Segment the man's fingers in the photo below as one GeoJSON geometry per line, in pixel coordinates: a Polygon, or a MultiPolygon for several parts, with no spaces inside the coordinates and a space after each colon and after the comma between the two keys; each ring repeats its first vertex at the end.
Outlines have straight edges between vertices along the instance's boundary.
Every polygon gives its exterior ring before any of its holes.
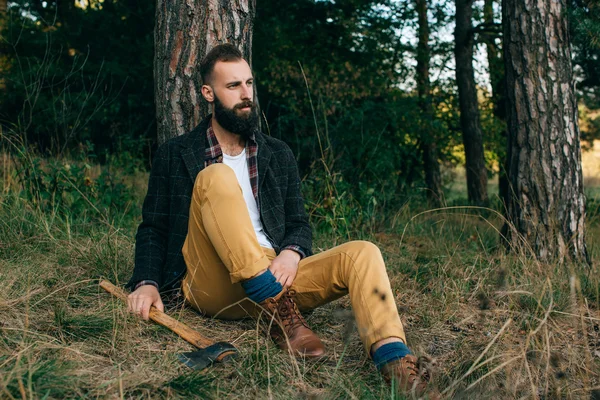
{"type": "Polygon", "coordinates": [[[131,303],[131,312],[135,314],[139,314],[139,308],[140,306],[138,297],[133,297],[131,303]]]}
{"type": "Polygon", "coordinates": [[[134,310],[133,305],[133,300],[129,295],[127,298],[127,310],[128,312],[132,312],[134,310]]]}
{"type": "Polygon", "coordinates": [[[280,280],[282,273],[279,271],[276,271],[272,272],[272,273],[275,278],[277,282],[280,282],[280,280]]]}
{"type": "Polygon", "coordinates": [[[140,315],[141,311],[140,309],[141,307],[141,300],[138,298],[134,298],[132,304],[132,312],[137,315],[140,315]]]}
{"type": "Polygon", "coordinates": [[[289,279],[289,274],[282,274],[280,282],[283,287],[285,288],[289,287],[287,285],[287,283],[289,279]]]}
{"type": "Polygon", "coordinates": [[[285,280],[285,276],[286,275],[282,274],[277,277],[277,282],[281,284],[283,286],[284,286],[285,280]]]}
{"type": "Polygon", "coordinates": [[[150,309],[153,305],[162,312],[164,312],[164,306],[159,292],[154,286],[148,285],[143,285],[127,296],[127,310],[141,317],[145,320],[149,320],[149,313],[150,309]]]}
{"type": "Polygon", "coordinates": [[[144,299],[142,298],[138,298],[135,303],[134,312],[137,314],[135,315],[141,316],[143,315],[143,311],[144,299]]]}
{"type": "Polygon", "coordinates": [[[148,320],[149,318],[149,312],[151,305],[150,301],[145,300],[142,302],[141,309],[141,313],[142,317],[144,320],[148,320]]]}
{"type": "Polygon", "coordinates": [[[163,303],[161,299],[157,299],[159,300],[155,301],[153,305],[159,310],[159,311],[164,312],[164,307],[163,303]]]}

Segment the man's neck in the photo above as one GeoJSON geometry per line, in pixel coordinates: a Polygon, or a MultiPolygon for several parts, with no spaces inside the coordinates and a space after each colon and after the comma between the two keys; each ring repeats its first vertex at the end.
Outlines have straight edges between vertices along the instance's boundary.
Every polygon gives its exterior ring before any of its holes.
{"type": "Polygon", "coordinates": [[[245,147],[245,140],[241,135],[235,134],[227,130],[220,125],[217,120],[213,116],[212,121],[212,128],[215,135],[223,153],[230,156],[234,156],[238,155],[242,152],[245,147]]]}

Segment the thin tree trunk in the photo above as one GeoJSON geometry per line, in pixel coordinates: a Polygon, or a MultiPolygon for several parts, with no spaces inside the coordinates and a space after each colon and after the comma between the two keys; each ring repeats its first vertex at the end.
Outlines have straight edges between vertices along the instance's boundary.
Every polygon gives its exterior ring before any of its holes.
{"type": "MultiPolygon", "coordinates": [[[[6,88],[6,84],[4,76],[5,76],[9,67],[8,63],[9,58],[5,53],[0,56],[0,91],[4,91],[6,88]]],[[[4,32],[5,28],[6,28],[5,24],[5,20],[7,12],[7,0],[0,0],[0,33],[4,32]]]]}
{"type": "Polygon", "coordinates": [[[521,247],[524,238],[526,248],[532,250],[537,258],[544,261],[562,261],[569,257],[575,261],[590,262],[585,242],[585,199],[582,179],[580,137],[567,22],[566,0],[503,0],[504,48],[508,102],[507,106],[510,195],[507,217],[511,224],[505,229],[510,243],[521,247]]]}
{"type": "MultiPolygon", "coordinates": [[[[492,90],[492,101],[494,106],[493,111],[496,118],[501,121],[506,122],[506,91],[503,54],[500,47],[496,42],[502,38],[492,34],[483,36],[486,47],[490,78],[492,90]]],[[[505,154],[501,154],[500,160],[499,179],[499,196],[505,207],[508,202],[508,193],[507,158],[505,154]]],[[[485,0],[483,12],[485,25],[491,27],[494,23],[494,13],[493,8],[494,0],[485,0]]],[[[501,137],[506,141],[506,130],[501,131],[501,137]]]]}
{"type": "Polygon", "coordinates": [[[245,59],[251,64],[251,49],[253,25],[255,12],[255,0],[234,0],[226,2],[218,0],[158,0],[156,14],[155,41],[155,61],[154,65],[158,142],[162,143],[171,138],[192,130],[208,112],[208,105],[203,99],[201,93],[201,79],[199,71],[199,63],[207,52],[217,44],[232,43],[240,48],[245,59]]]}
{"type": "Polygon", "coordinates": [[[463,132],[463,141],[465,150],[468,197],[470,202],[476,204],[486,204],[488,200],[487,187],[487,173],[485,165],[482,130],[481,129],[476,86],[474,77],[473,62],[473,51],[472,6],[473,0],[456,0],[455,56],[456,62],[456,75],[459,97],[461,127],[463,132]]]}
{"type": "Polygon", "coordinates": [[[435,131],[432,128],[432,121],[434,117],[433,107],[431,99],[429,74],[430,62],[429,35],[429,24],[427,16],[427,0],[416,0],[419,24],[419,28],[418,32],[419,38],[417,50],[417,85],[419,100],[419,104],[421,115],[420,122],[420,148],[422,152],[424,170],[427,189],[427,197],[431,205],[436,207],[441,205],[443,201],[443,192],[438,154],[436,143],[435,131]]]}

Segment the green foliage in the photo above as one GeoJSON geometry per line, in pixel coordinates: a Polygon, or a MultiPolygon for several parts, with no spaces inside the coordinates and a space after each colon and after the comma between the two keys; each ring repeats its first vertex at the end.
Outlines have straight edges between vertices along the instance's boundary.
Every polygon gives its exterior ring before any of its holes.
{"type": "Polygon", "coordinates": [[[481,126],[484,133],[484,143],[486,167],[490,173],[499,173],[504,167],[504,163],[507,156],[506,127],[506,122],[500,118],[494,110],[496,105],[491,97],[486,97],[482,103],[480,108],[481,126]]]}
{"type": "Polygon", "coordinates": [[[56,156],[87,141],[92,142],[101,156],[107,150],[114,152],[123,139],[143,140],[155,135],[152,67],[154,2],[93,1],[83,10],[72,1],[57,0],[45,2],[16,1],[11,3],[2,34],[1,53],[7,56],[0,59],[4,86],[0,93],[0,122],[15,131],[40,150],[50,149],[56,156]]]}
{"type": "Polygon", "coordinates": [[[127,152],[106,156],[107,164],[103,166],[94,165],[95,157],[87,155],[93,147],[88,141],[88,148],[82,146],[80,154],[73,158],[46,158],[34,151],[21,147],[12,147],[13,155],[16,165],[14,172],[22,189],[21,195],[35,207],[50,215],[56,214],[81,221],[85,220],[88,216],[97,219],[125,218],[130,220],[140,214],[136,204],[137,194],[128,181],[132,173],[138,172],[142,169],[143,162],[127,152]]]}
{"type": "MultiPolygon", "coordinates": [[[[268,133],[289,143],[297,156],[302,174],[308,176],[308,186],[316,186],[320,176],[336,174],[333,178],[340,187],[337,194],[329,194],[320,187],[311,187],[306,190],[321,196],[326,206],[337,211],[329,217],[333,219],[346,218],[342,226],[362,224],[364,218],[355,216],[357,210],[368,210],[392,202],[401,203],[409,191],[423,187],[424,174],[419,146],[423,129],[439,144],[441,162],[453,163],[450,143],[457,140],[458,131],[449,128],[454,116],[432,119],[421,115],[415,94],[409,89],[414,67],[409,60],[415,51],[400,33],[414,22],[415,14],[411,4],[383,0],[379,1],[356,0],[347,2],[328,2],[301,0],[282,8],[275,2],[264,2],[258,8],[254,34],[253,61],[262,106],[269,124],[268,133]]],[[[433,99],[441,114],[448,114],[448,109],[441,105],[442,95],[433,99]]],[[[449,50],[438,46],[435,53],[449,50]]],[[[317,210],[318,218],[323,217],[322,210],[317,210]]],[[[426,191],[420,191],[417,196],[423,196],[426,191]]]]}
{"type": "Polygon", "coordinates": [[[595,0],[570,0],[569,7],[570,27],[573,45],[575,47],[574,56],[574,62],[581,67],[581,71],[584,78],[580,85],[589,88],[600,86],[600,68],[597,57],[600,53],[600,6],[595,0]]]}
{"type": "MultiPolygon", "coordinates": [[[[573,56],[574,72],[577,78],[577,88],[581,99],[587,108],[592,109],[597,110],[600,106],[600,6],[598,2],[593,0],[569,0],[569,10],[570,36],[573,47],[573,56]]],[[[600,117],[591,118],[586,114],[587,109],[583,113],[582,139],[589,141],[600,138],[600,117]]]]}

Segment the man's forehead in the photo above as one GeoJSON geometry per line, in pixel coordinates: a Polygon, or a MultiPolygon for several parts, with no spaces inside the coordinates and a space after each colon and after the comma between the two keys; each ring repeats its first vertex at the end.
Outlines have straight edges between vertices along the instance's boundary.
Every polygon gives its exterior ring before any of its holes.
{"type": "Polygon", "coordinates": [[[225,83],[237,81],[245,81],[252,78],[252,72],[247,62],[243,59],[238,61],[219,61],[215,64],[213,72],[213,78],[216,82],[225,83]]]}

